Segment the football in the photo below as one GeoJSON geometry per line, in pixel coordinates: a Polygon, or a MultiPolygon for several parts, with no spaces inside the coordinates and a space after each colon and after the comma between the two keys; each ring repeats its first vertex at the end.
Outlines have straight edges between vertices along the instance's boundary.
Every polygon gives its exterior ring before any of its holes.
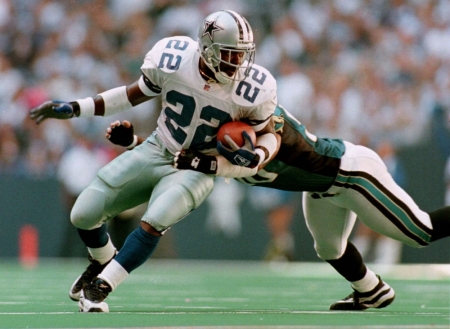
{"type": "Polygon", "coordinates": [[[217,140],[221,142],[225,147],[229,147],[229,146],[224,137],[227,135],[240,147],[241,147],[246,143],[242,135],[242,131],[246,131],[250,137],[255,146],[256,140],[256,136],[255,132],[252,127],[248,124],[244,122],[240,121],[233,121],[226,123],[220,127],[217,136],[217,140]]]}

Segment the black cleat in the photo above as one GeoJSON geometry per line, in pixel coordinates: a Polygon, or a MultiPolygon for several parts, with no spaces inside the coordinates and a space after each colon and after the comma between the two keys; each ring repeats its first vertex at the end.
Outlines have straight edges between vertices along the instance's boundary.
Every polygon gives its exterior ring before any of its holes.
{"type": "Polygon", "coordinates": [[[370,308],[383,308],[391,304],[395,297],[395,292],[388,284],[381,280],[381,279],[378,275],[379,282],[375,288],[371,291],[362,293],[355,290],[352,294],[345,298],[336,302],[330,306],[330,310],[356,311],[363,310],[370,308]]]}
{"type": "Polygon", "coordinates": [[[93,282],[88,284],[84,284],[81,294],[79,302],[79,312],[109,312],[108,304],[104,301],[112,290],[111,286],[105,281],[99,278],[94,278],[93,282]]]}
{"type": "Polygon", "coordinates": [[[98,276],[109,263],[112,259],[106,263],[102,265],[97,261],[95,260],[89,255],[88,259],[90,264],[86,269],[75,281],[72,285],[69,292],[69,297],[74,301],[79,301],[82,289],[84,284],[91,283],[94,278],[98,276]]]}

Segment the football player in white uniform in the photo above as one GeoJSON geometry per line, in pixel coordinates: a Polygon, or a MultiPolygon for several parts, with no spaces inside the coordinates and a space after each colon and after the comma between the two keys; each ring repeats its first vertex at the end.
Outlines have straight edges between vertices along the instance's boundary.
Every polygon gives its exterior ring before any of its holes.
{"type": "Polygon", "coordinates": [[[257,134],[256,145],[249,140],[243,147],[230,149],[223,147],[218,151],[226,159],[244,170],[257,170],[259,164],[266,162],[276,154],[277,144],[271,119],[277,103],[275,80],[266,69],[254,64],[255,49],[252,30],[247,20],[236,12],[225,10],[216,12],[207,16],[200,27],[197,41],[181,36],[162,39],[148,52],[141,67],[142,75],[139,80],[130,85],[112,89],[91,97],[70,102],[48,101],[31,110],[31,118],[39,123],[48,118],[66,119],[75,117],[106,116],[130,109],[161,94],[162,109],[157,128],[143,143],[136,147],[137,139],[132,137],[123,143],[134,150],[122,154],[100,170],[96,178],[79,196],[71,212],[71,221],[78,230],[80,237],[88,248],[90,264],[82,275],[76,279],[69,292],[71,299],[79,301],[80,312],[109,312],[109,307],[104,300],[130,273],[148,259],[165,231],[201,204],[213,189],[214,175],[188,170],[179,170],[173,167],[175,153],[184,149],[193,149],[211,155],[217,155],[215,136],[221,124],[234,120],[245,120],[252,125],[257,134]],[[138,228],[129,235],[118,254],[109,237],[105,222],[125,210],[148,201],[148,207],[138,228]]]}

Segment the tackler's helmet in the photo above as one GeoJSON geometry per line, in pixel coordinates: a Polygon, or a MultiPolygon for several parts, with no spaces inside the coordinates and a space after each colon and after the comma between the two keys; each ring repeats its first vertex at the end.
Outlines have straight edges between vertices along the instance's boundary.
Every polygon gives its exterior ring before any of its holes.
{"type": "Polygon", "coordinates": [[[203,26],[199,28],[198,41],[200,54],[205,63],[212,71],[219,82],[226,83],[232,80],[242,80],[247,77],[254,62],[255,54],[255,45],[253,41],[253,33],[251,27],[245,18],[234,11],[228,10],[223,10],[211,14],[204,19],[203,26]],[[227,66],[227,71],[222,68],[227,66]],[[223,64],[221,69],[221,63],[223,64]]]}

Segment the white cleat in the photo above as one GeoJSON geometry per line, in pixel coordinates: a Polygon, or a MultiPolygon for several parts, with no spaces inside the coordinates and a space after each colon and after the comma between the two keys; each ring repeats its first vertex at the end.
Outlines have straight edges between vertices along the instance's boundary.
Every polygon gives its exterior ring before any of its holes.
{"type": "Polygon", "coordinates": [[[352,294],[345,298],[336,302],[330,306],[330,310],[340,310],[349,311],[364,310],[370,308],[383,308],[391,304],[395,297],[395,291],[386,283],[378,276],[379,282],[375,288],[371,291],[362,293],[355,290],[352,294]]]}
{"type": "Polygon", "coordinates": [[[83,289],[84,284],[90,284],[94,278],[98,276],[109,263],[110,261],[104,264],[100,264],[99,262],[95,260],[89,255],[88,259],[90,263],[86,269],[74,282],[71,287],[69,291],[69,296],[72,300],[76,301],[80,300],[81,293],[82,287],[83,289]]]}
{"type": "Polygon", "coordinates": [[[112,290],[108,283],[99,278],[95,278],[93,282],[89,284],[85,284],[81,292],[79,303],[79,312],[101,312],[108,313],[109,309],[108,304],[104,301],[112,290]]]}

